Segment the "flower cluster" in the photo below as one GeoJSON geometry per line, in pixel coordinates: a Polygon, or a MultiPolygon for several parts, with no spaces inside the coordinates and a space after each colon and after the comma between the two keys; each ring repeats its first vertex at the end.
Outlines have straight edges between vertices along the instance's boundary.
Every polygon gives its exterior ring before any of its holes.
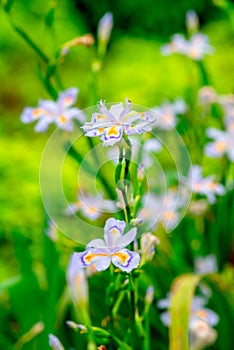
{"type": "Polygon", "coordinates": [[[117,143],[121,141],[125,134],[129,136],[129,135],[140,134],[151,130],[151,125],[156,119],[153,112],[148,111],[146,112],[131,111],[131,107],[132,103],[126,98],[126,107],[121,103],[115,104],[111,106],[109,110],[107,108],[104,102],[100,100],[100,103],[98,107],[99,111],[92,114],[91,122],[86,122],[82,128],[86,136],[93,137],[99,136],[102,141],[104,146],[112,146],[117,143]]]}
{"type": "Polygon", "coordinates": [[[195,267],[195,272],[198,274],[204,274],[213,273],[218,271],[217,260],[215,255],[213,254],[211,254],[204,257],[200,257],[200,256],[196,258],[194,263],[195,267]]]}
{"type": "Polygon", "coordinates": [[[170,130],[174,128],[177,124],[177,115],[181,114],[185,114],[187,110],[187,106],[185,102],[182,98],[178,98],[172,103],[165,101],[161,106],[157,107],[154,107],[153,110],[156,114],[157,115],[157,119],[155,123],[154,122],[154,126],[160,129],[166,130],[170,130]]]}
{"type": "Polygon", "coordinates": [[[190,189],[194,193],[206,196],[209,203],[212,204],[216,201],[216,199],[215,195],[224,195],[225,191],[225,187],[221,184],[217,182],[214,181],[214,177],[213,175],[205,177],[202,176],[202,170],[201,166],[197,165],[195,165],[190,168],[187,178],[181,178],[181,181],[185,183],[190,189]]]}
{"type": "Polygon", "coordinates": [[[155,228],[160,224],[167,230],[172,230],[176,226],[177,226],[181,218],[179,211],[181,207],[183,207],[186,198],[182,197],[178,198],[178,196],[174,190],[169,190],[166,196],[159,195],[155,195],[153,192],[143,196],[143,208],[138,212],[138,217],[148,224],[151,228],[155,228]]]}
{"type": "Polygon", "coordinates": [[[229,129],[229,128],[225,131],[214,128],[208,128],[206,132],[208,137],[213,139],[213,142],[210,142],[206,145],[205,150],[206,155],[207,155],[212,158],[219,158],[226,154],[230,161],[234,163],[234,129],[229,129]]]}
{"type": "MultiPolygon", "coordinates": [[[[203,306],[207,303],[207,301],[204,297],[196,296],[193,299],[191,307],[190,316],[190,324],[194,318],[201,318],[211,326],[215,326],[219,321],[219,318],[217,314],[213,311],[203,306]]],[[[168,293],[167,298],[159,300],[157,304],[158,308],[163,309],[167,309],[170,307],[171,303],[171,295],[172,294],[168,293]]],[[[168,310],[163,312],[160,316],[162,321],[164,325],[169,326],[171,322],[170,314],[168,310]]]]}
{"type": "Polygon", "coordinates": [[[70,88],[65,91],[60,93],[58,98],[56,102],[49,100],[40,100],[37,108],[30,107],[26,107],[23,111],[21,117],[21,121],[26,124],[36,121],[35,132],[45,132],[50,124],[54,123],[57,127],[70,132],[73,131],[73,120],[77,119],[80,123],[85,121],[85,116],[83,112],[79,109],[75,107],[72,107],[76,101],[78,90],[77,88],[70,88]]]}

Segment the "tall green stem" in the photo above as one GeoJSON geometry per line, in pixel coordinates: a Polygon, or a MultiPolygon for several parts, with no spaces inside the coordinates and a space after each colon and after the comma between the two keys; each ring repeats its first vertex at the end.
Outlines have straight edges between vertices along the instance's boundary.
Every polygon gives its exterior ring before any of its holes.
{"type": "Polygon", "coordinates": [[[79,151],[75,149],[73,145],[70,144],[70,142],[68,142],[64,144],[64,148],[68,153],[69,157],[70,156],[80,165],[82,164],[83,167],[86,172],[93,176],[97,176],[97,177],[103,186],[104,189],[108,194],[112,200],[114,200],[116,196],[113,190],[101,172],[99,172],[97,173],[96,171],[90,163],[90,162],[85,159],[79,152],[79,151]]]}
{"type": "Polygon", "coordinates": [[[198,67],[200,71],[201,78],[201,82],[202,86],[205,86],[210,85],[209,78],[205,67],[203,61],[197,61],[198,67]]]}

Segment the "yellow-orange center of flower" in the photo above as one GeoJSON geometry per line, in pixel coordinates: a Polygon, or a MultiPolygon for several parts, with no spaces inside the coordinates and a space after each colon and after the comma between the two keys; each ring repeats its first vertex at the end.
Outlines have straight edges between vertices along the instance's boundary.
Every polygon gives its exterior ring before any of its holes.
{"type": "Polygon", "coordinates": [[[122,264],[123,264],[125,265],[128,260],[129,256],[127,253],[121,252],[117,252],[113,254],[112,255],[112,256],[116,256],[117,257],[121,260],[122,264]]]}
{"type": "Polygon", "coordinates": [[[224,151],[225,149],[225,143],[221,141],[217,141],[216,143],[215,141],[215,149],[220,152],[224,151]]]}
{"type": "Polygon", "coordinates": [[[97,210],[95,208],[90,206],[91,207],[88,207],[87,211],[89,214],[93,214],[97,212],[97,210]]]}
{"type": "Polygon", "coordinates": [[[39,108],[37,108],[33,110],[32,114],[34,118],[36,118],[40,115],[41,111],[39,108]]]}
{"type": "Polygon", "coordinates": [[[174,216],[174,212],[169,210],[165,212],[164,215],[163,215],[166,220],[171,220],[173,217],[174,216]]]}
{"type": "Polygon", "coordinates": [[[60,116],[60,121],[61,123],[65,123],[67,120],[67,118],[63,115],[60,116]]]}
{"type": "Polygon", "coordinates": [[[118,136],[118,131],[116,127],[114,126],[110,127],[110,128],[107,133],[107,136],[112,136],[110,135],[118,136]]]}
{"type": "Polygon", "coordinates": [[[88,252],[88,254],[84,256],[84,259],[89,265],[95,257],[104,257],[109,255],[106,253],[97,253],[95,254],[90,252],[89,254],[88,252]]]}
{"type": "Polygon", "coordinates": [[[196,312],[195,313],[198,317],[205,318],[207,317],[207,312],[203,310],[199,310],[196,312]]]}

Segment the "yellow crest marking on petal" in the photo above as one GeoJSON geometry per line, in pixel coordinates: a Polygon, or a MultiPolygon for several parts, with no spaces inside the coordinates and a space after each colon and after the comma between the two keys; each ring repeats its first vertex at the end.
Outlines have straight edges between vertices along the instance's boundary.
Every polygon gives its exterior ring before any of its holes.
{"type": "Polygon", "coordinates": [[[221,141],[216,141],[218,142],[215,142],[214,146],[217,151],[221,152],[225,150],[225,143],[221,141]]]}
{"type": "Polygon", "coordinates": [[[127,262],[129,258],[129,256],[127,252],[116,252],[111,255],[114,256],[118,257],[121,261],[122,264],[125,265],[126,265],[127,262]]]}
{"type": "Polygon", "coordinates": [[[39,117],[40,113],[41,115],[42,110],[39,108],[35,108],[32,112],[33,117],[35,118],[39,117]]]}
{"type": "Polygon", "coordinates": [[[90,264],[95,257],[102,257],[100,256],[104,257],[109,255],[105,253],[96,253],[98,254],[92,253],[91,252],[89,253],[88,254],[84,256],[84,259],[87,264],[90,264]]]}
{"type": "Polygon", "coordinates": [[[116,126],[112,126],[112,128],[111,126],[107,132],[107,137],[113,136],[111,135],[118,136],[119,134],[119,132],[116,126]]]}
{"type": "Polygon", "coordinates": [[[65,123],[67,121],[67,117],[63,115],[62,114],[59,118],[59,119],[61,123],[65,123]]]}
{"type": "Polygon", "coordinates": [[[171,122],[173,119],[172,115],[168,113],[163,115],[163,119],[168,122],[171,122]]]}
{"type": "Polygon", "coordinates": [[[198,182],[198,183],[193,184],[193,190],[196,192],[200,191],[202,188],[202,184],[198,182]]]}
{"type": "Polygon", "coordinates": [[[199,57],[200,56],[200,52],[198,48],[196,47],[192,47],[189,52],[190,57],[195,58],[199,57]]]}
{"type": "Polygon", "coordinates": [[[104,115],[98,114],[96,117],[97,120],[101,120],[102,119],[107,120],[109,119],[105,116],[104,115]]]}
{"type": "Polygon", "coordinates": [[[115,235],[120,232],[119,231],[119,230],[115,228],[112,228],[110,231],[110,233],[115,235]]]}
{"type": "Polygon", "coordinates": [[[99,128],[98,130],[98,134],[101,134],[104,130],[106,128],[99,128]]]}
{"type": "Polygon", "coordinates": [[[72,97],[68,96],[67,97],[66,96],[64,100],[65,104],[71,103],[70,102],[72,101],[72,97]]]}
{"type": "Polygon", "coordinates": [[[164,213],[163,215],[166,220],[170,220],[174,217],[175,213],[173,211],[169,210],[165,212],[164,213]]]}
{"type": "Polygon", "coordinates": [[[217,183],[211,182],[208,187],[212,190],[215,191],[217,188],[217,183]]]}
{"type": "Polygon", "coordinates": [[[207,318],[207,312],[206,311],[201,309],[202,310],[199,310],[195,312],[194,312],[196,316],[203,318],[207,318]]]}
{"type": "Polygon", "coordinates": [[[95,208],[90,206],[90,207],[87,208],[87,212],[90,214],[94,214],[98,212],[95,208]]]}

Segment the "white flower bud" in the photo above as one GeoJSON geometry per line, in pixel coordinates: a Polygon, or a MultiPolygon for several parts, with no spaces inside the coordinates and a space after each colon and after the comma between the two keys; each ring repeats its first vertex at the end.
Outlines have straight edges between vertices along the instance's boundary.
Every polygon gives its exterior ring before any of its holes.
{"type": "Polygon", "coordinates": [[[84,269],[78,266],[78,263],[76,257],[76,253],[73,253],[71,257],[67,273],[68,285],[71,293],[71,297],[74,303],[75,304],[80,307],[86,306],[88,303],[88,285],[86,275],[84,269]]]}
{"type": "Polygon", "coordinates": [[[215,341],[217,337],[217,332],[211,327],[210,327],[208,323],[203,320],[199,318],[194,318],[190,323],[189,329],[190,349],[193,350],[201,350],[213,344],[215,341]]]}
{"type": "Polygon", "coordinates": [[[188,32],[192,33],[197,32],[199,25],[199,20],[197,15],[195,11],[193,10],[189,10],[186,14],[186,25],[188,32]]]}
{"type": "Polygon", "coordinates": [[[110,37],[113,25],[113,16],[111,12],[107,12],[101,19],[98,24],[98,33],[97,31],[98,40],[106,44],[109,42],[110,37]]]}
{"type": "Polygon", "coordinates": [[[145,300],[146,303],[151,304],[153,302],[154,296],[154,289],[152,285],[150,285],[147,289],[146,291],[145,300]]]}
{"type": "Polygon", "coordinates": [[[52,334],[49,334],[49,346],[54,350],[64,350],[64,348],[60,341],[57,337],[52,334]]]}

